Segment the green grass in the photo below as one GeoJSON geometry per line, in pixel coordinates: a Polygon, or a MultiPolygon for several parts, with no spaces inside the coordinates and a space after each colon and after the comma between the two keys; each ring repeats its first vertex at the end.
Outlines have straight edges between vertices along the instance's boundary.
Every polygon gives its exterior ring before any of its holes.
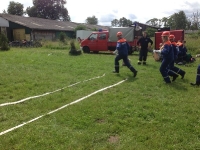
{"type": "Polygon", "coordinates": [[[189,51],[194,54],[200,54],[200,47],[199,43],[200,41],[200,37],[198,37],[198,35],[194,37],[194,34],[186,34],[185,37],[186,41],[186,45],[189,51]]]}
{"type": "Polygon", "coordinates": [[[0,136],[0,149],[3,150],[76,150],[88,149],[109,150],[143,150],[156,149],[165,150],[184,149],[189,150],[200,149],[200,103],[199,92],[200,88],[190,86],[189,82],[195,82],[197,65],[200,64],[200,60],[198,57],[196,62],[187,66],[178,66],[187,72],[183,80],[179,77],[176,81],[169,85],[165,84],[159,71],[160,62],[155,62],[151,54],[148,54],[148,66],[137,66],[138,52],[130,56],[131,63],[138,71],[138,76],[134,79],[130,70],[125,67],[120,67],[120,75],[112,74],[115,56],[106,53],[92,54],[83,54],[79,56],[70,56],[68,50],[55,50],[43,48],[33,49],[23,49],[11,49],[10,51],[0,52],[0,104],[8,102],[18,101],[27,97],[39,95],[65,87],[67,88],[45,96],[29,100],[19,104],[0,107],[0,133],[37,117],[41,115],[45,116],[35,121],[0,136]],[[52,114],[46,115],[51,111],[90,94],[98,90],[126,79],[128,80],[121,84],[98,93],[78,103],[71,105],[52,114]],[[66,87],[72,84],[99,76],[101,76],[105,73],[103,77],[80,83],[71,87],[66,87]]]}

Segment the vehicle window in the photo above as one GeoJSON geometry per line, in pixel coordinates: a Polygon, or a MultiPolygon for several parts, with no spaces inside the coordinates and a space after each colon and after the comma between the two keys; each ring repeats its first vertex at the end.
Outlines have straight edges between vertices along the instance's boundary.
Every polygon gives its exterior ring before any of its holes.
{"type": "Polygon", "coordinates": [[[100,34],[99,35],[99,39],[102,40],[106,39],[106,34],[104,33],[100,34]]]}
{"type": "Polygon", "coordinates": [[[93,34],[88,38],[91,40],[96,40],[97,38],[97,34],[93,34]]]}

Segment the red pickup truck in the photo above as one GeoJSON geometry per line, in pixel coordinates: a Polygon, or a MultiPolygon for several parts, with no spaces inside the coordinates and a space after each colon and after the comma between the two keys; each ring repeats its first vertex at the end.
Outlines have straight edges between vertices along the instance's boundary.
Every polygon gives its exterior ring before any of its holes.
{"type": "MultiPolygon", "coordinates": [[[[100,51],[109,51],[107,50],[113,51],[116,49],[117,39],[116,34],[119,30],[120,31],[123,33],[123,37],[126,39],[130,46],[129,53],[131,55],[136,48],[138,39],[134,37],[134,27],[117,27],[115,28],[109,28],[109,31],[95,32],[94,32],[87,38],[81,42],[81,49],[82,49],[84,53],[90,53],[90,51],[94,51],[92,52],[97,53],[100,51]]],[[[184,40],[184,30],[174,30],[170,31],[170,33],[175,35],[175,36],[176,41],[181,40],[181,41],[184,40]]],[[[155,49],[159,49],[159,44],[163,42],[162,41],[161,36],[162,32],[155,32],[155,39],[154,41],[155,49]]]]}
{"type": "Polygon", "coordinates": [[[86,39],[81,42],[81,49],[82,49],[84,53],[88,53],[91,51],[98,53],[100,51],[109,51],[107,50],[114,51],[116,48],[117,39],[116,34],[119,30],[120,31],[123,33],[123,37],[126,39],[130,46],[129,54],[131,54],[133,51],[132,47],[136,46],[137,44],[137,39],[134,39],[134,28],[132,27],[122,27],[118,28],[110,28],[109,31],[95,32],[94,32],[86,39]]]}

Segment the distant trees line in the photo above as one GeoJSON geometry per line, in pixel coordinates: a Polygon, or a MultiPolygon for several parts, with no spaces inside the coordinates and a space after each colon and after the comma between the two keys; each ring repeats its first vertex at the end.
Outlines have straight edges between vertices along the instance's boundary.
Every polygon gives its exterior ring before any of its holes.
{"type": "MultiPolygon", "coordinates": [[[[147,21],[146,24],[157,27],[169,27],[173,30],[174,29],[195,30],[196,30],[200,29],[200,15],[199,11],[193,12],[191,16],[186,16],[185,12],[184,11],[180,11],[177,13],[175,13],[168,17],[164,17],[160,19],[158,18],[153,18],[147,21]]],[[[113,19],[111,22],[111,26],[116,27],[126,27],[134,23],[130,20],[125,18],[126,17],[123,17],[119,19],[113,19]]],[[[89,17],[86,19],[86,23],[92,24],[96,24],[98,23],[98,19],[94,16],[93,17],[89,17]]]]}

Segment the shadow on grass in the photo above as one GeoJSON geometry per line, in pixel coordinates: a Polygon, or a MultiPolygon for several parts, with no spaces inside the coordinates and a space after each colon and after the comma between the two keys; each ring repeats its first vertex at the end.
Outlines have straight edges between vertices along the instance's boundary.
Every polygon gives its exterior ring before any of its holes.
{"type": "Polygon", "coordinates": [[[131,76],[129,76],[127,81],[130,82],[136,82],[134,81],[138,80],[138,76],[134,77],[130,75],[131,76]]]}
{"type": "Polygon", "coordinates": [[[132,72],[130,72],[127,77],[127,81],[130,82],[136,82],[134,81],[138,80],[139,76],[138,77],[138,73],[136,77],[134,77],[132,72]]]}
{"type": "Polygon", "coordinates": [[[189,90],[187,88],[189,87],[185,86],[185,84],[189,84],[187,85],[190,86],[189,81],[186,79],[177,79],[176,81],[172,82],[170,87],[175,88],[177,90],[181,91],[185,91],[189,90]]]}
{"type": "Polygon", "coordinates": [[[124,74],[122,75],[119,73],[115,74],[115,73],[112,74],[119,78],[121,78],[121,80],[126,80],[126,78],[128,82],[132,82],[136,80],[137,80],[137,76],[135,77],[134,78],[132,72],[130,72],[130,75],[126,76],[124,74]]]}
{"type": "Polygon", "coordinates": [[[138,67],[139,68],[141,69],[142,66],[144,70],[146,67],[146,69],[151,68],[156,69],[154,70],[159,72],[160,65],[159,67],[157,66],[153,63],[149,63],[145,65],[141,64],[142,65],[138,65],[136,62],[135,64],[131,63],[134,68],[136,68],[136,71],[138,67]]]}

